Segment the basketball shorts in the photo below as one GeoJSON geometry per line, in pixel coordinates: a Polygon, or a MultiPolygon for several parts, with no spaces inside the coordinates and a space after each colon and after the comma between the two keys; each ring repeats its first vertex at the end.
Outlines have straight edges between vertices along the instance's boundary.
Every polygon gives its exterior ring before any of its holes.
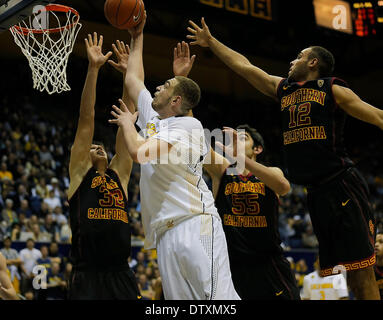
{"type": "Polygon", "coordinates": [[[322,185],[308,189],[307,201],[313,228],[319,243],[319,259],[321,271],[321,276],[326,276],[333,273],[333,268],[337,266],[337,270],[343,270],[350,271],[365,268],[375,264],[374,243],[375,245],[375,220],[371,205],[369,201],[369,192],[367,184],[365,180],[356,168],[349,168],[343,173],[339,175],[332,180],[322,185]]]}
{"type": "Polygon", "coordinates": [[[134,274],[129,267],[123,266],[125,267],[110,268],[106,271],[98,270],[83,269],[79,270],[73,269],[71,275],[69,283],[68,298],[70,300],[136,300],[141,298],[134,274]]]}
{"type": "Polygon", "coordinates": [[[232,278],[236,289],[241,299],[246,300],[300,300],[300,293],[295,276],[292,271],[289,263],[283,255],[274,255],[269,257],[259,258],[252,258],[250,256],[238,259],[231,265],[232,278]]]}
{"type": "Polygon", "coordinates": [[[231,275],[226,240],[221,221],[219,218],[209,215],[197,215],[178,224],[159,235],[157,242],[157,248],[158,264],[162,280],[163,291],[165,300],[238,300],[240,299],[234,288],[231,275]]]}

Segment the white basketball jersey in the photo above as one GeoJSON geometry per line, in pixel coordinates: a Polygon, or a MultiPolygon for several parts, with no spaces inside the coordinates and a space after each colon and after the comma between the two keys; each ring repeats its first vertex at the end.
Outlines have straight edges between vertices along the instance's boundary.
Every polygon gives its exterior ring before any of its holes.
{"type": "Polygon", "coordinates": [[[339,300],[340,298],[349,297],[346,281],[343,274],[338,274],[324,277],[320,277],[317,271],[314,271],[304,277],[302,293],[302,299],[317,300],[339,300]]]}
{"type": "Polygon", "coordinates": [[[172,117],[161,120],[152,107],[152,97],[148,90],[144,89],[139,93],[138,104],[139,117],[137,124],[142,130],[141,134],[146,138],[151,137],[165,141],[172,145],[170,153],[171,157],[141,164],[141,175],[140,184],[142,219],[145,235],[145,249],[155,248],[158,235],[182,221],[195,215],[208,214],[219,216],[215,207],[213,196],[202,177],[202,171],[203,161],[209,149],[205,137],[202,125],[198,120],[192,117],[172,117]]]}

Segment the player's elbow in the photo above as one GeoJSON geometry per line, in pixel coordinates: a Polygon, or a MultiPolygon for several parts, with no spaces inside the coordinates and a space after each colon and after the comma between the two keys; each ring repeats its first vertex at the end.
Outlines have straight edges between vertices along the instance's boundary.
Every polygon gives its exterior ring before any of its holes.
{"type": "Polygon", "coordinates": [[[132,151],[134,152],[130,152],[130,155],[133,161],[134,162],[140,164],[145,163],[141,161],[140,162],[140,158],[137,151],[132,151]]]}
{"type": "Polygon", "coordinates": [[[290,190],[291,188],[289,181],[287,179],[283,179],[278,186],[278,190],[276,190],[277,193],[282,196],[286,195],[290,190]]]}

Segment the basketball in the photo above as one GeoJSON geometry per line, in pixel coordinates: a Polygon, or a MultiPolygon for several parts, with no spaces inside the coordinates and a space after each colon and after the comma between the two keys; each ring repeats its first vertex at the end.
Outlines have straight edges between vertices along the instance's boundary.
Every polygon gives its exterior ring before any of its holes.
{"type": "Polygon", "coordinates": [[[142,20],[144,12],[144,4],[142,0],[107,0],[104,5],[104,13],[106,18],[111,25],[119,29],[126,29],[134,27],[139,24],[142,20]]]}

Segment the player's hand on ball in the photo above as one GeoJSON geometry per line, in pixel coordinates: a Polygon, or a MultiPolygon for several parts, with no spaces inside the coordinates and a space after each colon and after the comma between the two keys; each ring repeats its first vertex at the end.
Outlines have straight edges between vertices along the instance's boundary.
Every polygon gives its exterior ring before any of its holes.
{"type": "Polygon", "coordinates": [[[129,28],[128,31],[133,39],[137,37],[141,34],[143,33],[143,31],[146,21],[147,17],[146,10],[144,10],[144,12],[142,20],[138,25],[132,28],[129,28]]]}
{"type": "Polygon", "coordinates": [[[108,120],[109,123],[113,123],[118,125],[119,126],[123,126],[131,124],[135,125],[133,124],[136,122],[138,115],[138,111],[133,114],[130,112],[124,102],[120,99],[119,98],[120,108],[114,105],[112,107],[114,110],[111,111],[111,113],[114,117],[116,119],[112,119],[108,120]]]}
{"type": "Polygon", "coordinates": [[[212,37],[212,36],[206,23],[205,22],[204,18],[201,19],[202,28],[201,28],[196,24],[193,21],[189,20],[189,24],[192,26],[187,28],[187,30],[193,34],[185,36],[189,39],[193,40],[195,41],[190,42],[190,45],[199,45],[203,47],[208,47],[209,45],[209,41],[212,37]]]}

